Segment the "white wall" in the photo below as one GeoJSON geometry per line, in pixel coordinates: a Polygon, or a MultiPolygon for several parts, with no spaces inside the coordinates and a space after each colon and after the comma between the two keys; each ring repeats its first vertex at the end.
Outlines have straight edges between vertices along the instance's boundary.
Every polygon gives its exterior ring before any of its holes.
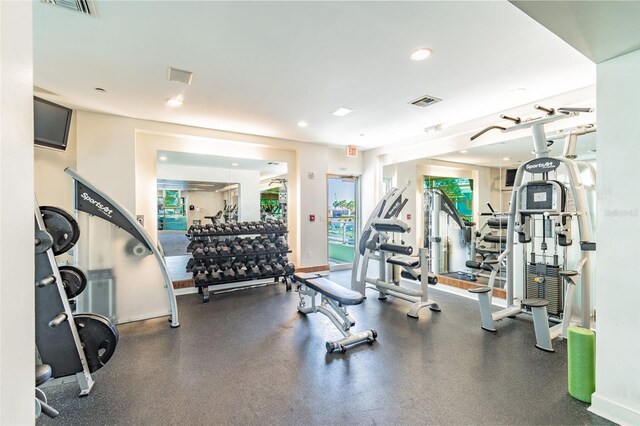
{"type": "Polygon", "coordinates": [[[239,192],[239,220],[248,221],[253,221],[260,220],[260,180],[259,171],[248,170],[228,169],[189,166],[158,163],[157,168],[157,179],[164,179],[209,182],[222,182],[237,183],[240,185],[239,192]]]}
{"type": "Polygon", "coordinates": [[[221,193],[212,191],[181,191],[181,195],[185,197],[187,201],[186,212],[188,225],[193,224],[193,220],[200,220],[202,224],[211,223],[211,220],[205,218],[205,216],[214,216],[216,213],[224,208],[224,202],[221,193]],[[194,210],[189,210],[189,205],[194,205],[194,210]]]}
{"type": "Polygon", "coordinates": [[[0,341],[0,425],[34,424],[34,356],[35,352],[34,317],[34,263],[33,146],[32,2],[1,2],[0,7],[0,120],[0,341]]]}
{"type": "MultiPolygon", "coordinates": [[[[326,174],[360,175],[363,171],[363,154],[355,158],[346,157],[345,151],[320,145],[242,134],[141,120],[83,111],[76,111],[77,150],[74,165],[71,158],[65,166],[74,166],[87,179],[121,203],[133,213],[145,215],[145,227],[152,237],[156,238],[156,188],[157,171],[156,159],[158,150],[270,160],[288,163],[289,230],[290,244],[294,252],[291,257],[298,267],[327,265],[326,214],[326,174]],[[318,219],[313,223],[308,221],[309,214],[315,214],[318,219]],[[307,178],[310,171],[315,173],[315,179],[307,178]]],[[[60,169],[58,179],[67,179],[60,169]]],[[[363,195],[368,194],[367,186],[363,186],[363,195]]]]}
{"type": "Polygon", "coordinates": [[[640,424],[640,310],[637,305],[640,298],[640,286],[633,273],[640,257],[638,224],[640,220],[640,198],[638,188],[640,181],[640,128],[637,121],[640,116],[640,50],[599,64],[597,68],[597,97],[598,119],[597,153],[598,157],[597,208],[598,237],[597,246],[596,275],[598,290],[596,301],[597,320],[596,329],[596,392],[593,396],[591,411],[621,424],[640,424]]]}

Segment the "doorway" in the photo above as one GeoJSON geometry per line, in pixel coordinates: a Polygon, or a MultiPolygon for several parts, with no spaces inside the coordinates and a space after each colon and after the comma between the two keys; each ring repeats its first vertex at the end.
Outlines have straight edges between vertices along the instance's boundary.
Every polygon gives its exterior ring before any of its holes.
{"type": "Polygon", "coordinates": [[[327,175],[327,223],[328,257],[330,270],[350,269],[353,263],[359,226],[359,219],[358,178],[353,176],[345,176],[327,175]]]}

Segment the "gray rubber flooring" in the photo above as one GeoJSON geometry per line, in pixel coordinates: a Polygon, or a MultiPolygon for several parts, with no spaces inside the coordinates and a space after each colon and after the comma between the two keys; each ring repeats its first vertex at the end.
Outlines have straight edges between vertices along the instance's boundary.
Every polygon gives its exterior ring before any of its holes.
{"type": "Polygon", "coordinates": [[[186,231],[158,231],[158,235],[159,241],[165,255],[166,256],[176,256],[187,255],[187,248],[189,241],[185,234],[186,231]]]}
{"type": "MultiPolygon", "coordinates": [[[[181,327],[171,330],[166,318],[119,325],[120,341],[112,361],[94,374],[95,386],[90,396],[79,398],[77,385],[71,384],[46,389],[49,400],[61,413],[57,419],[40,418],[37,424],[92,425],[191,424],[240,425],[380,424],[395,425],[452,424],[532,424],[612,424],[586,411],[589,405],[573,399],[566,391],[566,341],[554,341],[556,353],[546,353],[534,348],[535,341],[532,323],[527,319],[506,319],[497,324],[498,333],[487,333],[479,328],[479,313],[476,301],[433,289],[429,295],[439,303],[443,312],[421,311],[419,321],[406,316],[409,303],[396,299],[378,300],[374,291],[368,291],[368,300],[350,309],[358,324],[352,330],[377,329],[378,341],[350,348],[345,354],[326,354],[324,342],[341,336],[327,318],[319,314],[307,316],[297,313],[298,293],[285,291],[283,284],[213,296],[211,302],[204,305],[197,294],[178,297],[181,327]]],[[[332,274],[335,281],[348,282],[348,271],[332,274]]]]}

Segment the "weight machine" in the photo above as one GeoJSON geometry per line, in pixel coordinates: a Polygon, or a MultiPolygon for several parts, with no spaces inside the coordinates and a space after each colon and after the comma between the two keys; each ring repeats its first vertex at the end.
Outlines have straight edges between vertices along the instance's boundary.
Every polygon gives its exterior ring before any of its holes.
{"type": "Polygon", "coordinates": [[[425,245],[431,254],[430,271],[435,274],[451,272],[451,265],[458,264],[462,267],[465,259],[474,259],[475,255],[472,249],[472,240],[474,223],[464,220],[448,196],[440,189],[434,188],[425,190],[425,233],[424,237],[425,245]],[[450,226],[452,221],[458,226],[451,239],[447,234],[443,239],[441,228],[450,226]],[[445,257],[445,247],[447,248],[445,257]]]}
{"type": "Polygon", "coordinates": [[[508,216],[507,240],[505,249],[498,259],[484,262],[490,268],[495,268],[498,261],[506,260],[506,309],[491,313],[491,292],[495,282],[495,276],[493,272],[488,287],[478,287],[468,290],[478,295],[483,330],[496,331],[494,322],[531,310],[536,336],[536,348],[553,352],[552,339],[559,337],[566,338],[568,327],[574,322],[587,329],[591,328],[592,303],[591,292],[593,285],[591,270],[591,258],[596,246],[589,202],[589,192],[595,189],[583,184],[583,176],[586,172],[595,183],[595,169],[586,163],[575,161],[575,144],[577,136],[594,131],[594,127],[579,128],[568,133],[566,138],[564,156],[559,158],[548,158],[549,149],[543,125],[593,110],[588,108],[568,108],[550,109],[535,105],[536,110],[544,111],[545,115],[526,120],[505,116],[500,117],[514,122],[512,127],[490,126],[473,136],[471,141],[493,128],[507,132],[528,128],[532,129],[535,159],[523,164],[517,169],[508,216]],[[521,268],[523,278],[523,289],[518,298],[515,292],[515,271],[521,268]],[[571,259],[570,247],[579,250],[579,260],[571,259]],[[578,238],[574,238],[574,221],[577,226],[578,238]],[[549,327],[550,318],[560,323],[549,327]],[[566,269],[569,263],[575,263],[573,270],[566,269]],[[561,180],[559,169],[564,171],[564,180],[561,180]]]}
{"type": "Polygon", "coordinates": [[[390,233],[405,233],[410,231],[408,224],[396,218],[409,200],[402,196],[407,187],[400,189],[392,188],[378,204],[366,223],[355,254],[351,283],[351,288],[364,296],[366,288],[371,288],[378,291],[380,301],[388,296],[393,296],[411,302],[411,307],[407,315],[414,318],[418,318],[418,311],[426,306],[433,311],[440,311],[439,305],[428,298],[428,284],[437,284],[437,279],[429,270],[428,249],[420,248],[418,256],[412,256],[414,248],[400,244],[395,244],[391,238],[390,233]],[[403,270],[404,274],[420,280],[420,290],[401,286],[399,282],[391,282],[388,277],[392,276],[391,271],[394,266],[400,266],[403,270]],[[368,277],[369,263],[372,259],[378,262],[378,278],[368,277]],[[419,275],[416,270],[420,271],[419,275]]]}

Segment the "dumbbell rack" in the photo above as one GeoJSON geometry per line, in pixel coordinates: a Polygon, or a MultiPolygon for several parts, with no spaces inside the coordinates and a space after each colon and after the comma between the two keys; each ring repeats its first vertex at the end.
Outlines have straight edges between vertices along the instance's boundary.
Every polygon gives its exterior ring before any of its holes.
{"type": "Polygon", "coordinates": [[[35,229],[36,233],[35,250],[35,325],[36,345],[41,362],[51,366],[54,378],[46,384],[51,385],[66,383],[74,381],[78,382],[81,396],[89,394],[94,384],[70,306],[52,248],[46,248],[45,241],[51,237],[46,231],[40,208],[36,199],[35,206],[35,229]]]}
{"type": "MultiPolygon", "coordinates": [[[[285,256],[291,252],[286,244],[286,249],[278,250],[220,254],[221,253],[210,254],[198,249],[192,251],[192,258],[187,266],[187,272],[193,272],[194,285],[202,296],[204,304],[208,302],[210,297],[210,286],[214,293],[229,290],[261,286],[278,283],[281,279],[286,286],[287,291],[291,291],[291,278],[295,270],[294,264],[288,263],[289,271],[262,276],[249,276],[238,278],[235,274],[238,268],[233,266],[234,263],[251,260],[258,261],[259,257],[269,258],[270,262],[264,264],[275,265],[274,256],[285,256]],[[211,281],[210,265],[223,266],[226,262],[227,267],[215,271],[222,279],[215,282],[211,281]],[[225,279],[225,270],[233,270],[235,276],[231,279],[225,279]]],[[[231,237],[248,236],[255,236],[263,240],[267,239],[275,245],[276,239],[287,236],[288,232],[283,221],[263,222],[240,222],[230,225],[222,224],[223,228],[209,225],[203,226],[192,226],[187,234],[191,242],[189,247],[198,242],[210,247],[231,237]],[[247,229],[246,224],[252,224],[252,229],[247,229]],[[259,229],[255,229],[256,224],[259,229]]]]}

